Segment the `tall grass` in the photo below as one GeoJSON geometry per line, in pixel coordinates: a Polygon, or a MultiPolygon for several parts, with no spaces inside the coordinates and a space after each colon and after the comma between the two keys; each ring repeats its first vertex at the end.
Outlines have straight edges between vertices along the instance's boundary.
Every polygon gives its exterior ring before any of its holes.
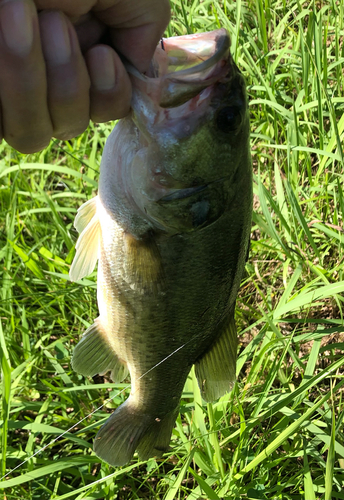
{"type": "Polygon", "coordinates": [[[96,193],[100,157],[112,124],[92,126],[80,137],[65,143],[53,141],[45,151],[25,157],[4,144],[0,145],[1,274],[0,325],[1,386],[1,476],[18,467],[0,481],[5,499],[165,499],[306,499],[344,499],[343,371],[344,359],[343,290],[343,224],[344,202],[343,187],[344,79],[344,8],[342,2],[307,2],[279,0],[219,1],[172,1],[173,17],[166,34],[170,36],[225,27],[231,34],[233,56],[246,77],[250,102],[254,175],[254,205],[251,252],[236,308],[240,347],[237,369],[238,381],[233,391],[208,406],[202,400],[193,371],[187,381],[169,451],[162,459],[139,462],[136,457],[128,466],[115,469],[99,461],[92,451],[92,440],[111,410],[127,398],[130,390],[128,384],[114,384],[101,377],[86,379],[70,370],[70,356],[81,334],[97,314],[95,295],[96,274],[75,284],[69,281],[68,272],[74,253],[76,234],[72,224],[78,206],[96,193]]]}

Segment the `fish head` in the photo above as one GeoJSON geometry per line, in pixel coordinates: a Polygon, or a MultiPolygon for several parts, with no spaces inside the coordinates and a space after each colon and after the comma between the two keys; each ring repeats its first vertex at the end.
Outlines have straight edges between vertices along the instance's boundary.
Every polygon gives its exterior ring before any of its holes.
{"type": "Polygon", "coordinates": [[[230,38],[225,28],[211,32],[164,39],[156,51],[149,70],[145,76],[130,68],[133,85],[132,112],[131,118],[136,127],[139,146],[127,173],[129,180],[132,200],[153,226],[169,233],[195,230],[210,224],[221,216],[237,193],[239,180],[248,177],[248,186],[251,167],[249,143],[249,114],[244,79],[230,55],[230,38]]]}

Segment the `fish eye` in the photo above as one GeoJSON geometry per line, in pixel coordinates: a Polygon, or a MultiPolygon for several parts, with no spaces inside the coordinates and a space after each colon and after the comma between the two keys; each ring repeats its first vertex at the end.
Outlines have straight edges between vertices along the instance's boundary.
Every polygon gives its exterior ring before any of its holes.
{"type": "Polygon", "coordinates": [[[226,133],[235,131],[238,127],[241,121],[241,115],[239,106],[234,105],[232,106],[227,106],[219,110],[216,116],[216,125],[218,129],[222,132],[226,133]]]}

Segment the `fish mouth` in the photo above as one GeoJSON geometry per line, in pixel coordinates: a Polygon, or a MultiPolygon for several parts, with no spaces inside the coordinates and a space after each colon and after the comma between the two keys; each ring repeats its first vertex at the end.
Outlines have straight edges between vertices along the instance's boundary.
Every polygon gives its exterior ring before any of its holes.
{"type": "Polygon", "coordinates": [[[171,80],[193,81],[204,80],[209,77],[209,71],[213,71],[217,63],[221,61],[228,54],[230,46],[230,39],[226,29],[220,29],[209,33],[203,33],[170,38],[161,40],[161,46],[157,51],[147,75],[149,77],[157,78],[163,76],[167,76],[171,80]]]}
{"type": "Polygon", "coordinates": [[[203,90],[227,76],[230,71],[231,64],[230,47],[230,38],[226,29],[222,28],[208,33],[201,33],[163,39],[161,43],[156,50],[149,69],[145,75],[141,73],[129,63],[125,63],[126,69],[133,79],[134,87],[142,91],[162,108],[170,108],[179,106],[196,96],[203,90]]]}

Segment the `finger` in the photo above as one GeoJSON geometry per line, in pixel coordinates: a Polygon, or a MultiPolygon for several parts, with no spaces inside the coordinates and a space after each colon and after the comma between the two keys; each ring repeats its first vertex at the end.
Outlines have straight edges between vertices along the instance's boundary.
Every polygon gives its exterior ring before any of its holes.
{"type": "Polygon", "coordinates": [[[138,70],[143,72],[147,70],[155,50],[156,46],[166,27],[170,18],[170,8],[168,0],[140,0],[142,1],[132,0],[99,0],[93,10],[96,16],[106,25],[113,29],[111,31],[112,38],[115,49],[124,55],[138,70]]]}
{"type": "Polygon", "coordinates": [[[111,47],[104,45],[98,45],[88,51],[86,55],[86,60],[91,80],[91,105],[90,109],[91,119],[97,123],[121,118],[127,115],[130,109],[131,89],[131,84],[127,73],[119,57],[111,47]]]}
{"type": "Polygon", "coordinates": [[[0,108],[0,145],[4,137],[3,134],[2,120],[1,105],[0,108]]]}
{"type": "Polygon", "coordinates": [[[68,139],[80,134],[87,128],[89,120],[89,90],[90,82],[85,62],[80,49],[75,31],[71,23],[63,13],[56,11],[40,12],[39,18],[42,46],[46,64],[48,88],[48,104],[53,126],[53,136],[62,139],[68,139]]]}
{"type": "Polygon", "coordinates": [[[88,14],[79,18],[77,22],[72,22],[77,35],[82,52],[85,52],[92,47],[98,43],[102,43],[100,41],[106,32],[106,26],[102,23],[92,14],[88,14]]]}
{"type": "Polygon", "coordinates": [[[95,4],[96,4],[97,0],[34,0],[37,9],[40,10],[42,9],[47,10],[58,10],[62,11],[67,15],[71,17],[77,17],[87,13],[92,9],[95,4]]]}
{"type": "Polygon", "coordinates": [[[37,15],[35,7],[31,0],[11,0],[0,4],[0,96],[2,111],[3,134],[5,139],[11,146],[24,153],[31,153],[44,148],[49,142],[52,132],[52,126],[47,106],[47,99],[45,66],[41,48],[37,15]]]}

